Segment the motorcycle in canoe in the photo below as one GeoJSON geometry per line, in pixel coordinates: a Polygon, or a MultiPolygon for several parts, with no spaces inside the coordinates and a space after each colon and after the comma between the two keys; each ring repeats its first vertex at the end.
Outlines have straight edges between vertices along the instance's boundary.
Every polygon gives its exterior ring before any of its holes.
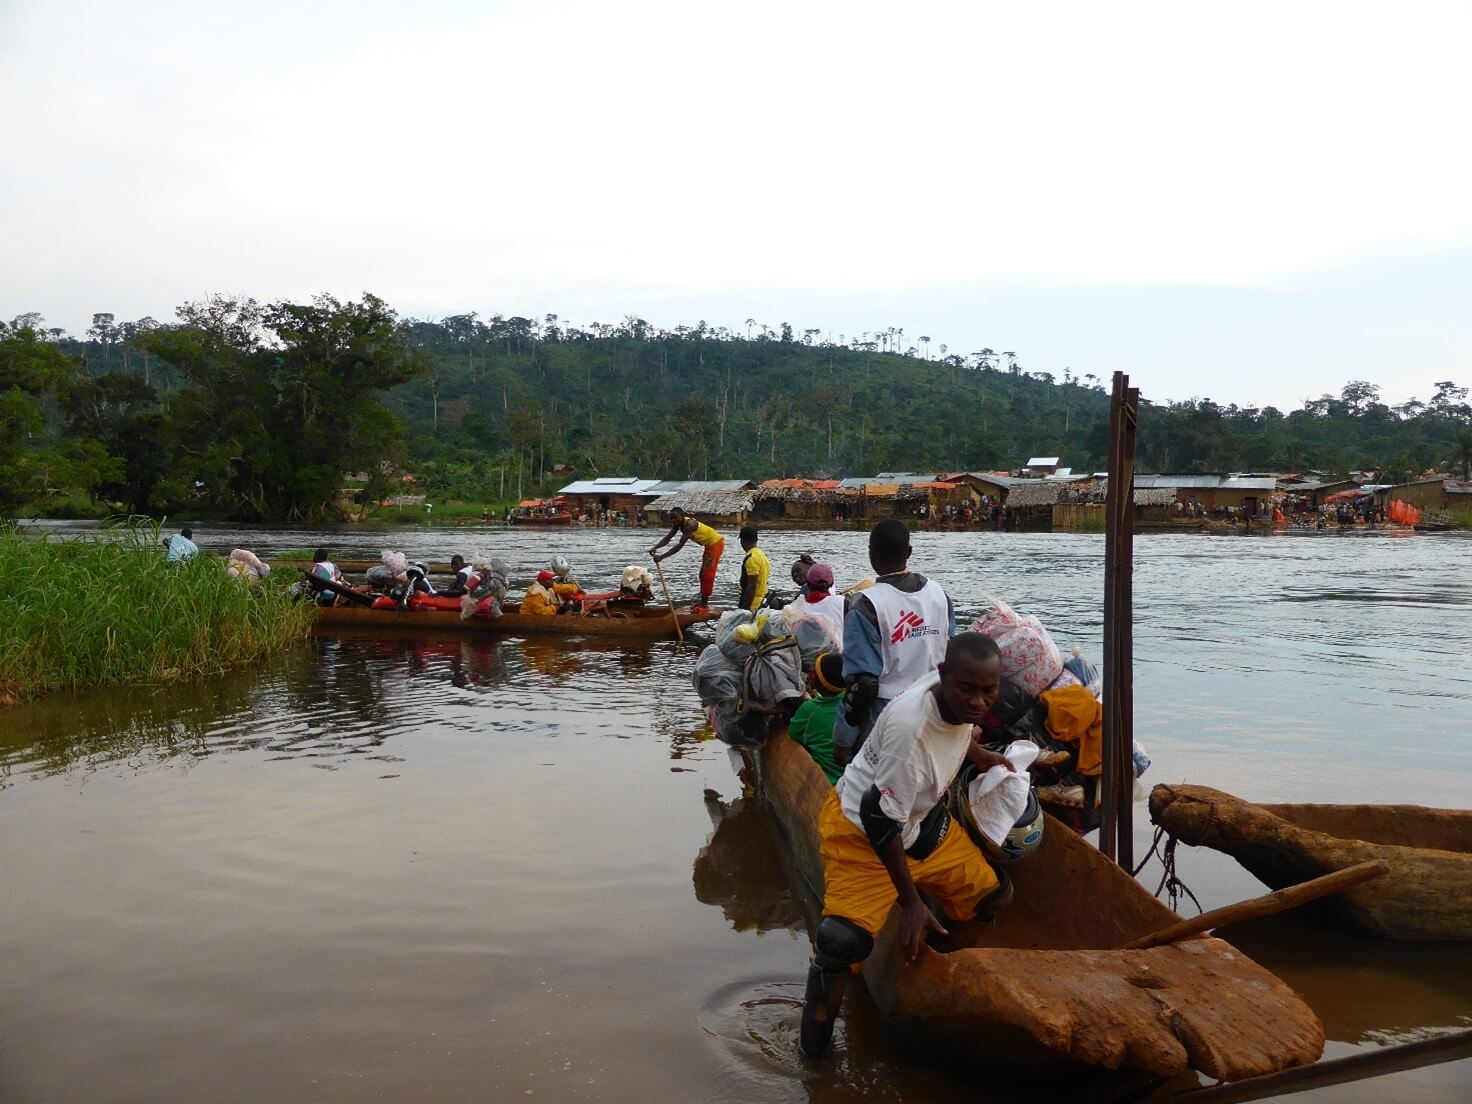
{"type": "MultiPolygon", "coordinates": [[[[1007,867],[1015,886],[1015,901],[989,926],[973,920],[949,924],[951,950],[926,948],[908,965],[898,944],[898,911],[892,913],[862,971],[866,986],[885,1019],[965,1061],[1053,1075],[1073,1069],[1103,1069],[1169,1077],[1193,1070],[1229,1082],[1315,1062],[1323,1052],[1324,1030],[1316,1015],[1283,981],[1219,938],[1204,936],[1140,950],[1123,949],[1129,942],[1180,919],[1088,842],[1049,816],[1041,844],[1025,861],[1007,867]]],[[[759,789],[770,806],[802,879],[821,898],[824,875],[817,816],[830,786],[809,754],[778,728],[754,754],[759,789]]]]}

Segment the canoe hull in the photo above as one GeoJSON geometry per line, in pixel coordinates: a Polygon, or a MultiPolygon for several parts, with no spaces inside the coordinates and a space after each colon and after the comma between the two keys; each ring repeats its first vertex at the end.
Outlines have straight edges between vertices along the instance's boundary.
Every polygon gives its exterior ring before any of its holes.
{"type": "MultiPolygon", "coordinates": [[[[318,609],[316,625],[321,628],[336,627],[379,630],[386,632],[461,632],[507,635],[547,635],[592,636],[638,639],[661,639],[675,636],[674,621],[668,608],[647,608],[627,611],[628,616],[590,616],[574,615],[537,616],[508,613],[496,619],[474,617],[462,620],[458,612],[431,610],[399,611],[337,606],[318,609]]],[[[719,613],[691,614],[688,610],[677,613],[682,629],[716,618],[719,613]]]]}
{"type": "MultiPolygon", "coordinates": [[[[892,915],[864,966],[863,977],[878,1008],[890,1022],[962,1058],[1024,1070],[1066,1071],[1069,1067],[1134,1071],[1167,1078],[1194,1069],[1221,1079],[1235,1080],[1313,1062],[1323,1052],[1323,1028],[1315,1015],[1282,981],[1222,941],[1209,937],[1134,952],[1117,947],[1178,918],[1085,841],[1051,818],[1038,852],[1010,870],[1016,886],[1017,902],[990,928],[971,922],[949,925],[959,949],[942,954],[925,947],[916,962],[906,965],[897,943],[897,919],[892,915]]],[[[819,896],[824,882],[816,816],[830,787],[804,750],[779,731],[756,753],[761,789],[783,831],[798,871],[819,896]]]]}
{"type": "Polygon", "coordinates": [[[1271,888],[1278,889],[1365,861],[1381,860],[1391,868],[1387,875],[1309,906],[1309,915],[1382,938],[1409,941],[1472,941],[1472,812],[1411,806],[1257,805],[1206,786],[1158,786],[1151,792],[1151,818],[1172,835],[1193,846],[1205,846],[1226,853],[1271,888]]]}

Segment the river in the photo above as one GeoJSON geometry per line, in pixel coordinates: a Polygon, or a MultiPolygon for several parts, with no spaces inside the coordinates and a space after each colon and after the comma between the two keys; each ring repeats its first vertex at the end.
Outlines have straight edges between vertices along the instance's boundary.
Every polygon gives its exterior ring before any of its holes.
{"type": "MultiPolygon", "coordinates": [[[[689,678],[696,650],[667,643],[619,647],[549,640],[340,636],[317,639],[293,655],[201,685],[63,694],[0,715],[0,1100],[148,1101],[567,1100],[794,1101],[1050,1099],[1046,1086],[999,1087],[984,1072],[939,1066],[896,1047],[856,986],[832,1063],[815,1073],[794,1060],[795,1026],[809,944],[767,814],[743,795],[721,744],[706,738],[689,678]]],[[[1310,534],[1271,537],[1145,536],[1136,541],[1136,732],[1155,763],[1144,782],[1191,780],[1259,799],[1472,805],[1472,541],[1461,535],[1310,534]]],[[[1283,920],[1230,935],[1305,994],[1328,1028],[1330,1055],[1472,1025],[1472,948],[1383,944],[1283,920]]],[[[943,582],[963,612],[978,611],[989,591],[1042,618],[1060,642],[1100,655],[1103,538],[1080,534],[916,534],[913,566],[943,582]]],[[[372,557],[389,545],[426,559],[493,549],[524,577],[561,551],[587,582],[610,582],[655,539],[651,531],[474,529],[314,532],[200,527],[195,538],[209,550],[245,545],[262,554],[327,542],[339,558],[372,557]]],[[[1307,1095],[1302,1100],[1458,1100],[1472,1095],[1472,1061],[1307,1095]]],[[[763,538],[780,576],[799,550],[833,562],[841,586],[867,573],[862,533],[781,532],[763,538]]],[[[1179,872],[1208,909],[1261,890],[1220,855],[1182,847],[1179,872]]],[[[678,600],[694,593],[697,558],[690,548],[666,565],[678,600]]],[[[1136,852],[1149,848],[1148,815],[1136,805],[1136,852]]],[[[721,585],[733,592],[738,549],[731,538],[721,585]]]]}

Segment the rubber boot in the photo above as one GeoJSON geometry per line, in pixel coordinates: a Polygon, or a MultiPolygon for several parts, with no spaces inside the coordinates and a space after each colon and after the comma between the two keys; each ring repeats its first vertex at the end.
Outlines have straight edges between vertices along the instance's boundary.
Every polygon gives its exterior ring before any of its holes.
{"type": "Polygon", "coordinates": [[[824,971],[814,961],[809,967],[799,1038],[799,1052],[810,1061],[821,1060],[830,1043],[849,974],[847,968],[836,972],[824,971]]]}

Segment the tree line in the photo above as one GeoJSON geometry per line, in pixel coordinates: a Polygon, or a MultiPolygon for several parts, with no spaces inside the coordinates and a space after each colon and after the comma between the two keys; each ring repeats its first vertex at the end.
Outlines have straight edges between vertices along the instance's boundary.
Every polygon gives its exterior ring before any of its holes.
{"type": "MultiPolygon", "coordinates": [[[[746,320],[743,332],[705,323],[662,329],[637,317],[579,327],[550,314],[540,319],[468,313],[432,320],[401,318],[380,299],[345,302],[323,295],[306,304],[217,297],[182,306],[170,324],[98,314],[85,335],[73,336],[30,314],[0,325],[0,463],[15,474],[0,491],[0,510],[12,513],[78,501],[154,514],[190,510],[243,520],[317,520],[333,515],[350,473],[368,478],[361,496],[372,502],[388,493],[407,467],[430,495],[486,503],[545,489],[557,473],[760,479],[787,475],[1016,468],[1034,454],[1058,455],[1077,470],[1099,470],[1107,452],[1108,398],[1100,375],[1028,371],[1015,351],[957,352],[895,326],[850,336],[746,320]]],[[[1428,399],[1387,406],[1372,383],[1353,381],[1292,411],[1221,404],[1202,399],[1145,404],[1138,437],[1141,471],[1378,470],[1394,481],[1472,458],[1472,413],[1466,388],[1445,380],[1428,399]]]]}

